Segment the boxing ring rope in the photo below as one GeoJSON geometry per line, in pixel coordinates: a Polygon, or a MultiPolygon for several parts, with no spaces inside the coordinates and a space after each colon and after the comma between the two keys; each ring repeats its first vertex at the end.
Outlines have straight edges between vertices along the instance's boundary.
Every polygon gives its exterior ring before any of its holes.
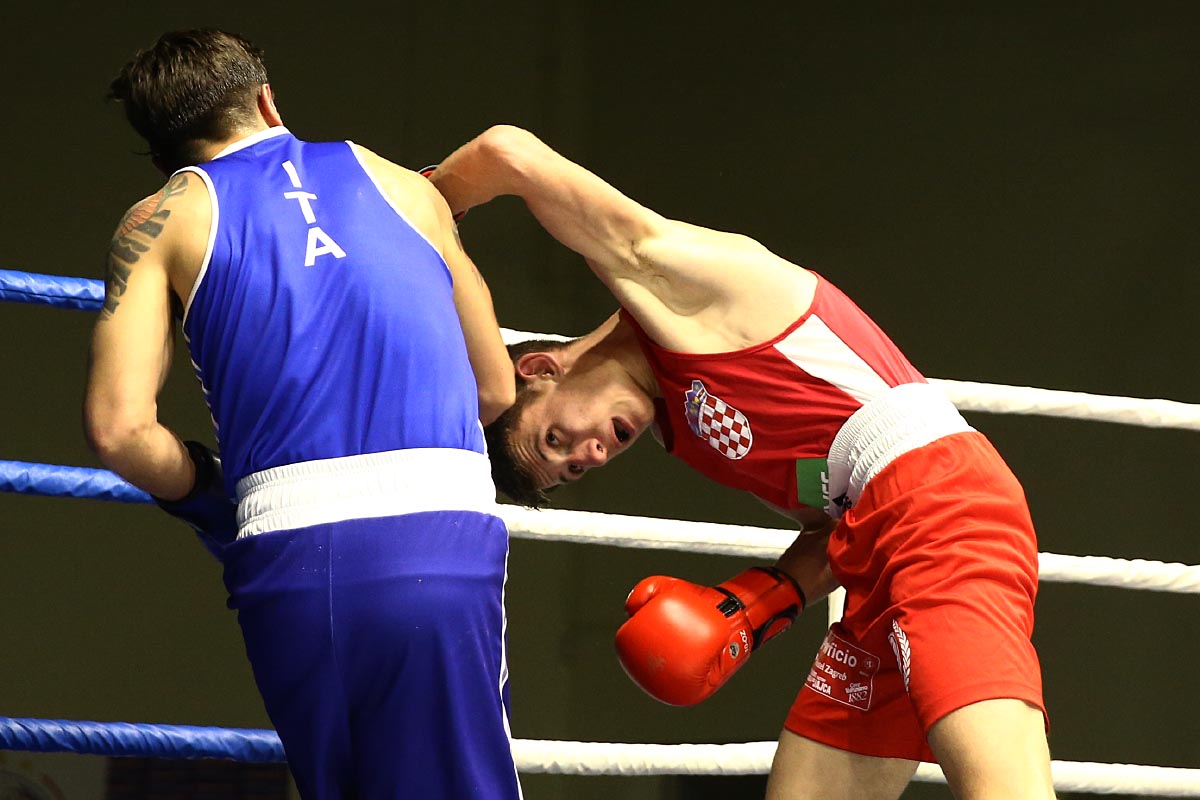
{"type": "MultiPolygon", "coordinates": [[[[535,510],[503,504],[497,509],[514,538],[606,545],[639,549],[654,549],[770,559],[778,557],[795,536],[795,530],[688,521],[558,509],[535,510]]],[[[1146,560],[1039,553],[1040,581],[1048,582],[1084,583],[1122,588],[1200,594],[1200,566],[1146,560]]],[[[106,500],[133,503],[152,503],[150,496],[107,470],[0,460],[0,491],[33,495],[106,500]]]]}
{"type": "MultiPolygon", "coordinates": [[[[255,762],[283,762],[283,750],[274,731],[185,726],[0,718],[0,749],[86,753],[95,755],[225,759],[255,762]]],[[[795,531],[562,510],[533,510],[501,505],[500,512],[514,537],[766,558],[774,558],[790,543],[795,531]]],[[[711,774],[763,774],[769,770],[776,742],[757,742],[717,745],[662,745],[534,740],[513,740],[514,757],[521,772],[584,775],[711,774]]],[[[1200,430],[1200,405],[958,381],[936,380],[961,410],[1064,417],[1154,427],[1200,430]]],[[[1041,581],[1097,584],[1121,588],[1200,594],[1200,565],[1040,553],[1041,581]]],[[[1054,788],[1062,792],[1125,793],[1170,797],[1200,797],[1200,770],[1156,766],[1053,761],[1054,788]]],[[[47,496],[85,498],[131,503],[150,503],[150,497],[106,470],[0,460],[0,491],[47,496]]],[[[97,311],[103,302],[102,282],[0,270],[0,300],[97,311]]],[[[914,780],[945,782],[937,765],[921,764],[914,780]]],[[[507,343],[542,335],[504,330],[507,343]]]]}
{"type": "MultiPolygon", "coordinates": [[[[0,748],[41,752],[69,752],[92,755],[222,759],[258,763],[285,762],[282,746],[273,731],[185,726],[86,722],[0,717],[0,748]]],[[[537,774],[640,776],[670,774],[743,775],[767,773],[774,754],[775,742],[758,742],[715,745],[699,744],[636,744],[513,739],[514,759],[519,772],[537,774]]],[[[1088,762],[1052,761],[1052,771],[1056,790],[1066,792],[1150,794],[1163,797],[1197,797],[1197,771],[1179,768],[1088,762]]],[[[945,783],[944,775],[935,764],[920,764],[914,779],[922,782],[945,783]]]]}
{"type": "MultiPolygon", "coordinates": [[[[565,541],[648,549],[661,549],[771,559],[777,557],[795,535],[791,530],[672,520],[602,513],[546,509],[538,511],[512,506],[498,506],[498,514],[503,517],[512,537],[549,541],[565,541]]],[[[1039,578],[1045,582],[1068,582],[1183,593],[1200,593],[1200,566],[1146,560],[1039,553],[1039,578]]],[[[108,471],[0,460],[0,491],[67,497],[74,497],[150,503],[150,496],[108,471]]],[[[841,618],[845,593],[839,589],[828,597],[828,617],[831,624],[841,618]]]]}
{"type": "MultiPolygon", "coordinates": [[[[1109,422],[1141,426],[1200,430],[1200,405],[1159,399],[1126,398],[1075,392],[931,378],[960,410],[994,413],[1037,415],[1109,422]]],[[[0,270],[0,300],[79,310],[100,310],[104,297],[103,283],[98,280],[58,277],[11,270],[0,270]]],[[[569,337],[531,333],[502,328],[505,342],[509,344],[532,338],[565,339],[569,337]]]]}

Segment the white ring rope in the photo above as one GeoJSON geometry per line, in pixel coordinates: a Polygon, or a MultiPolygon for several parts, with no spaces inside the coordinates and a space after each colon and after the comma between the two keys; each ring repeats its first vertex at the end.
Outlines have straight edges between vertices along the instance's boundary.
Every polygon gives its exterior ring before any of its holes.
{"type": "MultiPolygon", "coordinates": [[[[513,750],[518,770],[524,773],[637,776],[642,775],[681,774],[736,775],[768,773],[777,746],[777,742],[755,742],[724,744],[633,744],[522,739],[513,741],[513,750]]],[[[1173,797],[1200,797],[1200,770],[1166,767],[1055,760],[1051,765],[1055,789],[1060,792],[1123,793],[1173,797]]],[[[914,781],[945,784],[945,777],[937,764],[919,764],[914,781]]]]}
{"type": "Polygon", "coordinates": [[[1028,414],[1127,424],[1136,426],[1200,430],[1200,405],[1166,400],[1117,397],[1086,393],[940,379],[929,380],[942,388],[948,397],[960,410],[1012,414],[1028,414]]]}
{"type": "MultiPolygon", "coordinates": [[[[797,533],[793,530],[650,518],[603,513],[501,506],[501,513],[513,537],[774,559],[789,545],[797,533]]],[[[705,774],[710,775],[765,774],[769,771],[776,747],[775,741],[726,744],[630,744],[535,740],[513,740],[514,754],[520,771],[581,775],[705,774]]],[[[1152,427],[1200,430],[1200,405],[1157,399],[1130,398],[963,381],[932,379],[961,411],[1039,415],[1152,427]]],[[[1039,553],[1039,578],[1047,582],[1068,582],[1180,593],[1200,593],[1200,566],[1144,560],[1039,553]]],[[[1172,797],[1200,797],[1200,770],[1166,767],[1088,762],[1052,761],[1052,772],[1056,791],[1172,797]]],[[[564,341],[573,337],[501,329],[507,345],[534,338],[564,341]]],[[[943,773],[936,764],[919,764],[914,781],[946,783],[943,773]]],[[[839,591],[830,596],[830,620],[839,617],[839,591]]]]}
{"type": "MultiPolygon", "coordinates": [[[[796,536],[795,530],[684,521],[591,512],[548,509],[536,510],[502,504],[499,511],[514,538],[611,545],[632,548],[660,549],[772,559],[781,554],[796,536]]],[[[1040,581],[1086,583],[1124,588],[1184,593],[1200,593],[1200,566],[1144,560],[1129,560],[1095,556],[1074,556],[1040,553],[1040,581]]]]}
{"type": "MultiPolygon", "coordinates": [[[[948,397],[960,410],[1005,414],[1038,415],[1128,424],[1137,426],[1200,430],[1200,405],[1160,399],[1128,398],[1067,391],[931,378],[929,382],[942,388],[948,397]]],[[[502,329],[505,344],[512,344],[531,339],[566,341],[573,337],[502,329]]]]}

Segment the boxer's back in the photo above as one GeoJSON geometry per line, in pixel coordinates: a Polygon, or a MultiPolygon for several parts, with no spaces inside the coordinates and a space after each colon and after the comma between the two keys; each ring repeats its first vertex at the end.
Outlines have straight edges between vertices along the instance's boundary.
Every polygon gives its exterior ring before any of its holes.
{"type": "Polygon", "coordinates": [[[483,452],[475,383],[453,301],[451,276],[439,252],[382,195],[348,143],[305,144],[280,127],[240,142],[238,148],[192,170],[206,179],[213,205],[212,243],[185,309],[184,332],[215,423],[230,487],[245,475],[285,464],[410,448],[450,448],[483,452]]]}

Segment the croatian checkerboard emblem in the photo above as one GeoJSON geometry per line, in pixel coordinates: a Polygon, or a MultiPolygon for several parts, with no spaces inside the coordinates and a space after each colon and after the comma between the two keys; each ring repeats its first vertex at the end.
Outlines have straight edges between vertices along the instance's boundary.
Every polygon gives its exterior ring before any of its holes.
{"type": "Polygon", "coordinates": [[[690,428],[696,435],[705,440],[722,455],[732,460],[740,459],[749,454],[753,441],[750,423],[742,412],[709,393],[701,380],[692,380],[691,389],[685,393],[685,414],[690,428]]]}

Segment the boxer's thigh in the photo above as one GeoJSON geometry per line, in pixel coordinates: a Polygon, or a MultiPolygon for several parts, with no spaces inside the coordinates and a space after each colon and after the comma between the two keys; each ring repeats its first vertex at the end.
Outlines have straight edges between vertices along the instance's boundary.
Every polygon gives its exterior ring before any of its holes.
{"type": "Polygon", "coordinates": [[[503,687],[506,678],[503,595],[508,536],[500,519],[473,512],[436,512],[386,520],[360,521],[353,533],[334,542],[335,643],[353,713],[352,724],[357,772],[365,796],[460,797],[517,798],[517,780],[509,742],[503,687]]]}
{"type": "Polygon", "coordinates": [[[766,800],[894,800],[900,796],[916,770],[917,762],[903,759],[872,757],[841,750],[797,735],[785,730],[781,736],[769,777],[766,800]]]}
{"type": "Polygon", "coordinates": [[[1016,800],[1053,800],[1054,794],[1043,714],[1041,709],[1017,699],[995,699],[974,703],[952,712],[935,724],[929,732],[929,741],[956,797],[965,800],[976,798],[1012,798],[1016,800]]]}

